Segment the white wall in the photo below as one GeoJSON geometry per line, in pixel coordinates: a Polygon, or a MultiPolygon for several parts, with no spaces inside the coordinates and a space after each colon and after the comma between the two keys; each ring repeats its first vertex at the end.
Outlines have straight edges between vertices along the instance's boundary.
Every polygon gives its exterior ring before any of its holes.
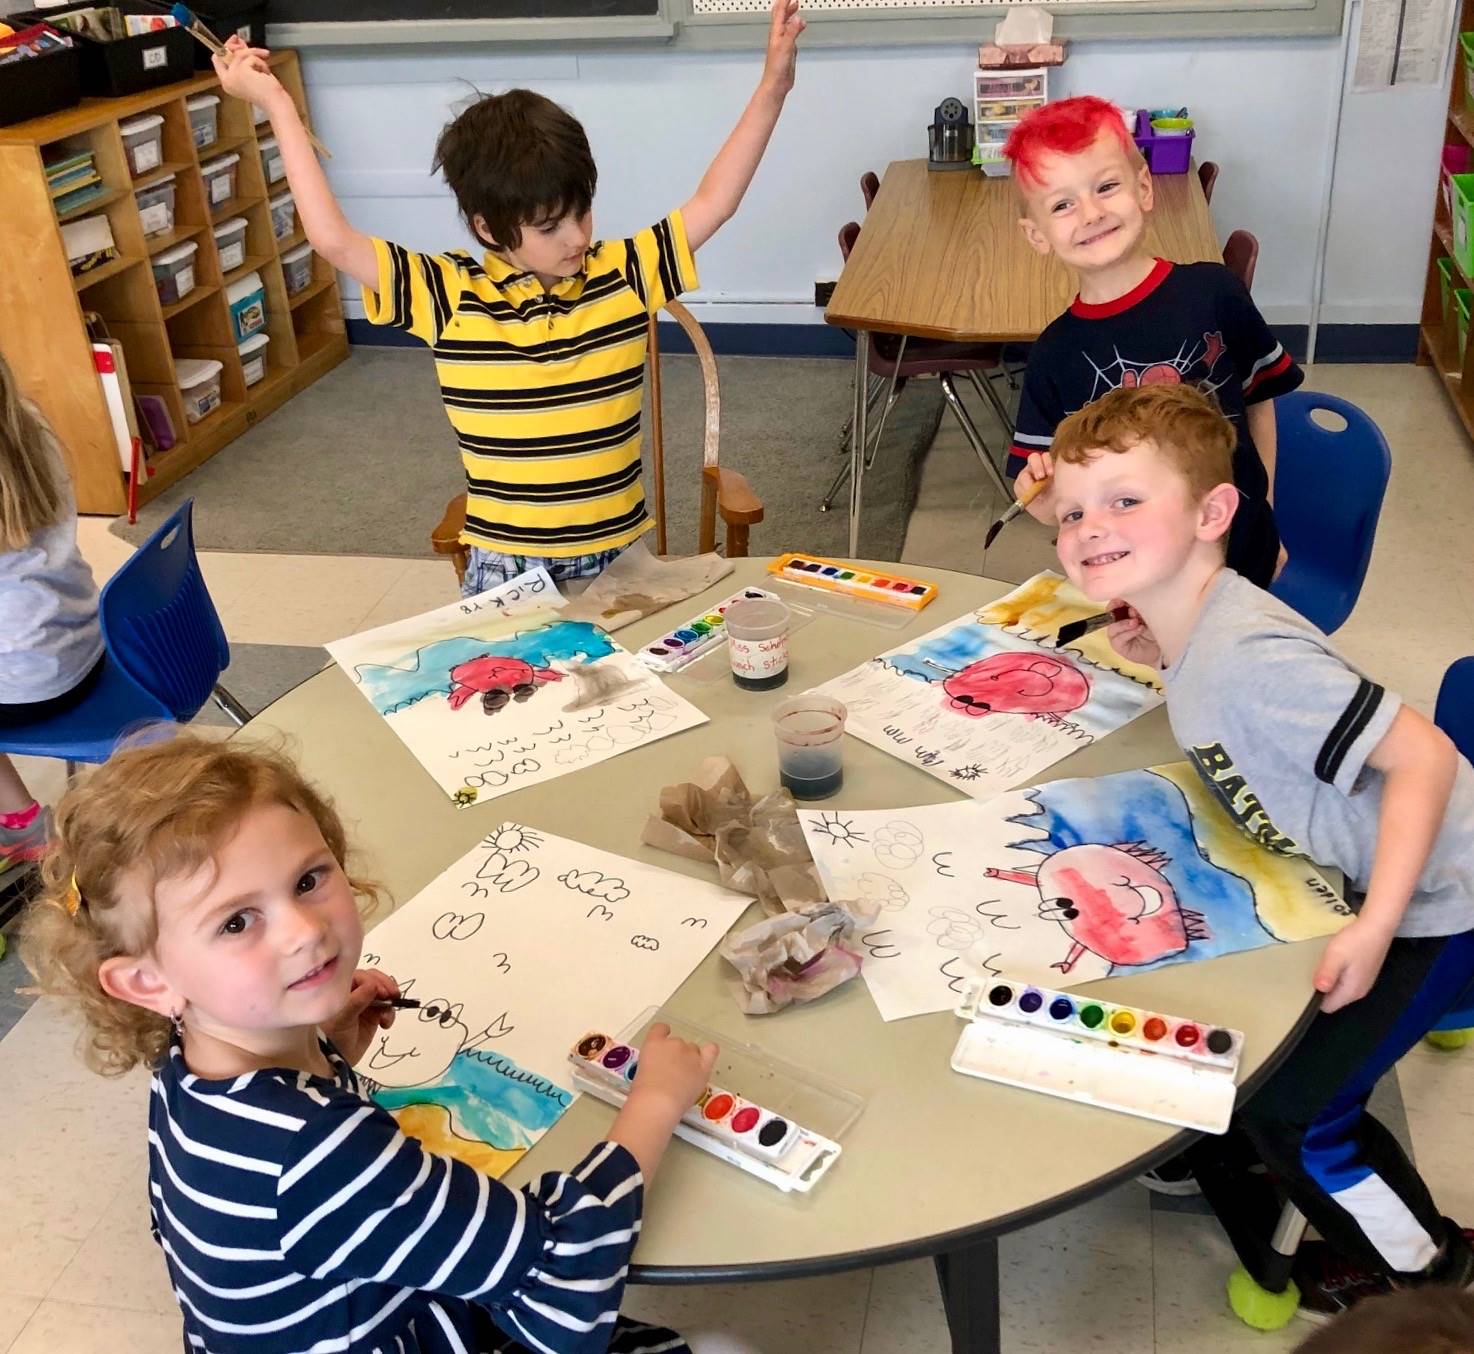
{"type": "MultiPolygon", "coordinates": [[[[483,89],[530,85],[569,107],[587,127],[600,170],[595,228],[603,235],[627,234],[685,199],[744,104],[759,71],[757,55],[629,49],[607,53],[397,55],[306,53],[305,70],[319,135],[335,150],[327,171],[355,225],[420,248],[468,244],[447,190],[427,173],[436,135],[472,82],[483,89]]],[[[838,271],[837,227],[862,212],[856,179],[863,170],[925,153],[925,124],[944,95],[968,96],[973,49],[914,47],[889,50],[821,50],[801,54],[798,83],[741,213],[700,255],[704,319],[817,322],[812,283],[838,271]]],[[[1247,226],[1262,240],[1255,294],[1271,323],[1308,321],[1317,226],[1325,187],[1325,155],[1340,59],[1339,38],[1078,45],[1056,79],[1061,93],[1100,92],[1128,105],[1190,103],[1199,129],[1198,153],[1223,166],[1213,206],[1221,231],[1247,226]]],[[[1404,323],[1417,319],[1441,135],[1443,92],[1434,90],[1348,96],[1332,219],[1324,321],[1404,323]]]]}

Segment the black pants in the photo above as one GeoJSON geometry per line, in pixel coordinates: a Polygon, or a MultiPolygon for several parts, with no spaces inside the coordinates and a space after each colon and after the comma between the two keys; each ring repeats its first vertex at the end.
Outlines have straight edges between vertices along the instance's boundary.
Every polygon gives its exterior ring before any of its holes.
{"type": "MultiPolygon", "coordinates": [[[[1440,1214],[1419,1174],[1393,1135],[1364,1108],[1377,1080],[1450,1010],[1474,978],[1474,931],[1450,937],[1394,940],[1376,982],[1366,996],[1339,1011],[1318,1016],[1300,1044],[1257,1094],[1238,1110],[1231,1133],[1238,1141],[1201,1144],[1198,1151],[1229,1158],[1246,1145],[1278,1178],[1290,1198],[1333,1249],[1374,1274],[1414,1273],[1430,1263],[1444,1236],[1440,1214]]],[[[1218,1208],[1217,1191],[1208,1190],[1210,1201],[1218,1208]]]]}

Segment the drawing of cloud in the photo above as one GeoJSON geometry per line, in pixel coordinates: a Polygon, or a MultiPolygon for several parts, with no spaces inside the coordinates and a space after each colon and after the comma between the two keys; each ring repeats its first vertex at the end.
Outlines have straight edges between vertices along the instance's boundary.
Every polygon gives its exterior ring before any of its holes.
{"type": "Polygon", "coordinates": [[[633,947],[656,952],[659,948],[659,941],[653,937],[642,935],[636,935],[631,937],[631,943],[633,947]]]}
{"type": "Polygon", "coordinates": [[[485,914],[480,912],[464,915],[449,912],[439,916],[432,925],[432,934],[438,939],[449,939],[464,940],[473,937],[479,930],[484,922],[485,914]]]}
{"type": "Polygon", "coordinates": [[[558,877],[565,886],[611,903],[621,902],[630,895],[622,880],[608,876],[597,870],[585,871],[570,870],[558,877]]]}

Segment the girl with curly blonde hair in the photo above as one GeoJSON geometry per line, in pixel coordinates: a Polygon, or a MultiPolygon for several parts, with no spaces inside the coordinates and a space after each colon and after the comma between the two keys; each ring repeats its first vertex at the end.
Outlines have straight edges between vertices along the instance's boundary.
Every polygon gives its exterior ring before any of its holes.
{"type": "Polygon", "coordinates": [[[398,985],[383,972],[357,969],[364,935],[359,903],[378,899],[373,885],[349,873],[346,834],[334,809],[283,755],[239,739],[222,742],[184,734],[129,746],[69,791],[56,811],[56,840],[43,865],[43,891],[27,913],[21,952],[46,990],[75,998],[85,1019],[84,1057],[104,1074],[152,1068],[149,1124],[151,1217],[184,1318],[184,1348],[199,1351],[554,1351],[558,1354],[687,1350],[677,1335],[620,1318],[618,1310],[647,1185],[679,1118],[705,1086],[717,1049],[690,1045],[655,1025],[643,1045],[639,1080],[607,1135],[577,1166],[514,1191],[459,1161],[431,1155],[363,1094],[352,1066],[393,1017],[398,985]]]}

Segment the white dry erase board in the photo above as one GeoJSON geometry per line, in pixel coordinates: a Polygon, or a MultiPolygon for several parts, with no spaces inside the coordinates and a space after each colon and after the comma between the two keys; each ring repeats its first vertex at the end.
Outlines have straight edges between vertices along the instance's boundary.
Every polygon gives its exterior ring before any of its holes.
{"type": "MultiPolygon", "coordinates": [[[[630,42],[656,43],[681,49],[760,48],[771,0],[360,0],[349,8],[339,0],[269,0],[268,41],[275,46],[435,46],[471,43],[578,44],[591,47],[630,42]]],[[[1341,28],[1344,0],[1050,0],[1057,35],[1071,40],[1242,37],[1294,37],[1335,34],[1341,28]]],[[[1025,0],[802,0],[808,25],[804,46],[886,46],[915,42],[976,43],[990,36],[996,20],[1025,0]]]]}

